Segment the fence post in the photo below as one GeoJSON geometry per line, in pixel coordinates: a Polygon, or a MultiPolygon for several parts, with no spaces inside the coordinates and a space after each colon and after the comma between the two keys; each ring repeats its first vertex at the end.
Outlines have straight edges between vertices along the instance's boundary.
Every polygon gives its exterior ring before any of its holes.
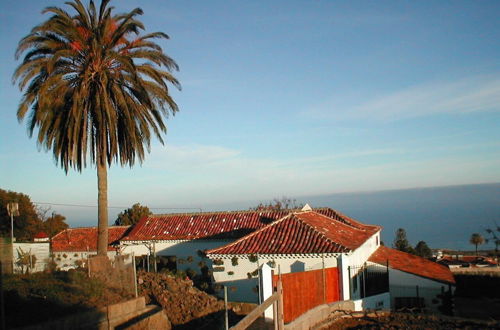
{"type": "Polygon", "coordinates": [[[322,271],[323,289],[323,303],[326,304],[326,280],[325,267],[324,254],[322,254],[322,271]]]}
{"type": "Polygon", "coordinates": [[[363,277],[362,275],[363,283],[363,289],[362,298],[365,298],[366,296],[366,284],[365,286],[367,273],[366,268],[366,261],[363,266],[363,273],[362,271],[363,277]]]}
{"type": "Polygon", "coordinates": [[[277,312],[278,326],[278,330],[283,330],[284,328],[284,311],[283,294],[283,290],[282,283],[281,274],[279,274],[279,278],[277,284],[277,292],[279,293],[278,304],[277,312]]]}
{"type": "Polygon", "coordinates": [[[132,264],[133,268],[134,284],[135,296],[137,299],[138,295],[137,278],[136,265],[135,258],[135,254],[133,251],[131,255],[132,257],[132,264]]]}
{"type": "Polygon", "coordinates": [[[349,290],[349,300],[352,300],[352,293],[351,276],[351,266],[348,266],[348,274],[349,290]]]}
{"type": "Polygon", "coordinates": [[[229,329],[228,314],[228,305],[227,290],[227,286],[224,286],[224,297],[225,315],[225,330],[227,330],[229,329]]]}
{"type": "Polygon", "coordinates": [[[153,250],[154,266],[154,272],[157,273],[157,262],[156,253],[155,242],[153,242],[153,250]]]}

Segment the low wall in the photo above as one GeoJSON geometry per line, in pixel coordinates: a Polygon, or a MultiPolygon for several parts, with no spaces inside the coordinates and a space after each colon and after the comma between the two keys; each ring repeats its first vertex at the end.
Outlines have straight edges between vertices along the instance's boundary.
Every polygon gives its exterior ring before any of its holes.
{"type": "Polygon", "coordinates": [[[285,330],[296,330],[309,329],[317,325],[330,318],[331,314],[335,312],[340,310],[347,311],[354,311],[354,305],[353,301],[342,301],[333,303],[321,305],[314,308],[305,313],[293,321],[285,325],[285,330]]]}
{"type": "Polygon", "coordinates": [[[391,297],[389,292],[384,293],[368,297],[356,300],[353,301],[354,305],[354,311],[377,310],[389,310],[391,307],[391,297]]]}
{"type": "Polygon", "coordinates": [[[117,329],[132,329],[136,330],[149,329],[171,329],[170,323],[164,311],[159,306],[145,306],[145,297],[140,297],[128,301],[112,305],[92,311],[72,315],[52,321],[22,328],[18,330],[36,330],[49,329],[53,330],[76,329],[96,329],[100,330],[117,329]]]}

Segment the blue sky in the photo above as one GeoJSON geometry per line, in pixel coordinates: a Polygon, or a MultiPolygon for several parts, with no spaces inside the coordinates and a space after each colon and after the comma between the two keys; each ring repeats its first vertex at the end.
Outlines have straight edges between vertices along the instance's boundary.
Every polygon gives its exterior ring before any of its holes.
{"type": "MultiPolygon", "coordinates": [[[[162,44],[165,51],[178,62],[181,71],[176,74],[183,87],[181,92],[171,90],[181,112],[169,119],[165,147],[155,142],[145,162],[131,169],[113,166],[109,173],[109,202],[111,206],[129,206],[136,202],[155,207],[225,207],[236,202],[252,204],[284,195],[296,197],[321,194],[477,183],[500,182],[500,1],[420,1],[416,2],[322,1],[126,1],[111,2],[120,12],[139,6],[145,11],[142,19],[148,31],[164,31],[172,38],[162,44]]],[[[0,188],[27,193],[36,202],[95,205],[97,197],[96,170],[90,166],[81,173],[72,171],[67,175],[56,166],[51,153],[37,150],[36,141],[27,137],[25,123],[19,124],[15,114],[22,93],[10,81],[16,65],[14,54],[17,43],[34,26],[46,18],[39,12],[48,5],[64,6],[63,1],[26,0],[0,2],[0,25],[2,50],[0,59],[0,188]]],[[[74,209],[55,208],[72,219],[79,219],[74,209]]]]}

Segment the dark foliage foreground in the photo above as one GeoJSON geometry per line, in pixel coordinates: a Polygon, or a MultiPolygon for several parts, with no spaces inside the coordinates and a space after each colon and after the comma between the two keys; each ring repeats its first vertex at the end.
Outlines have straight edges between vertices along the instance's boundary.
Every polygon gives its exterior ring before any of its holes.
{"type": "Polygon", "coordinates": [[[53,320],[70,314],[95,310],[101,307],[118,302],[127,298],[119,291],[107,287],[97,279],[88,278],[85,271],[71,270],[67,272],[39,273],[23,275],[3,275],[3,286],[5,302],[6,327],[10,328],[28,325],[53,320]]]}

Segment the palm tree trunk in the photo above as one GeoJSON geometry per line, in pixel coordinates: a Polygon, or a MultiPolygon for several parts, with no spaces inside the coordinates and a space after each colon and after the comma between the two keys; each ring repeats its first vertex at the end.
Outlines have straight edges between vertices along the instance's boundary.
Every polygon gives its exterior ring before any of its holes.
{"type": "Polygon", "coordinates": [[[101,161],[99,158],[97,162],[98,191],[98,235],[97,250],[97,254],[103,256],[107,255],[108,237],[108,212],[107,189],[107,170],[106,161],[101,161]]]}
{"type": "Polygon", "coordinates": [[[476,242],[475,246],[476,258],[478,255],[478,245],[476,242]]]}

